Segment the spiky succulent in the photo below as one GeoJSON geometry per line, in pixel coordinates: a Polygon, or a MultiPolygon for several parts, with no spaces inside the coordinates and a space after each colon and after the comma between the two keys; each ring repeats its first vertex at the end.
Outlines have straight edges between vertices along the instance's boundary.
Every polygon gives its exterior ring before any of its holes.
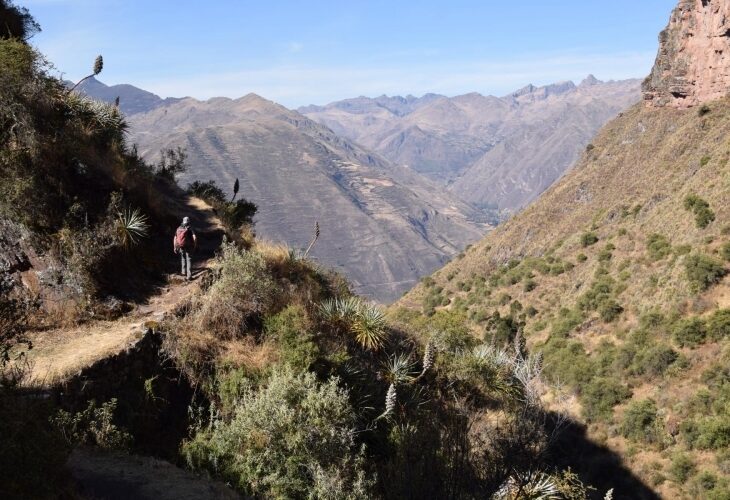
{"type": "Polygon", "coordinates": [[[352,331],[355,335],[355,339],[363,348],[376,351],[383,347],[387,338],[387,327],[384,313],[378,307],[368,304],[362,304],[357,313],[356,319],[352,326],[352,331]]]}
{"type": "Polygon", "coordinates": [[[115,106],[104,102],[95,100],[75,93],[72,93],[67,96],[66,101],[69,110],[72,115],[82,121],[92,133],[102,133],[106,132],[114,134],[122,134],[127,130],[128,126],[123,116],[115,106]]]}
{"type": "Polygon", "coordinates": [[[411,359],[410,355],[404,353],[402,354],[395,354],[388,359],[385,364],[385,378],[393,384],[398,384],[410,382],[413,378],[414,367],[414,363],[411,359]]]}
{"type": "Polygon", "coordinates": [[[516,473],[509,478],[496,494],[495,498],[502,500],[557,500],[562,498],[558,487],[554,479],[545,473],[531,474],[516,473]]]}
{"type": "Polygon", "coordinates": [[[126,248],[135,245],[142,238],[147,237],[149,230],[148,218],[137,209],[132,210],[128,209],[118,214],[116,225],[116,232],[119,243],[126,248]]]}

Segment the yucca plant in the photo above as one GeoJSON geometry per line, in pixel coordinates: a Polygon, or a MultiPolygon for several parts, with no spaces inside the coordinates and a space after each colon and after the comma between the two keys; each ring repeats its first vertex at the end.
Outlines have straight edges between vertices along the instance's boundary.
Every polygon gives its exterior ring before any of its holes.
{"type": "Polygon", "coordinates": [[[132,210],[128,209],[118,214],[116,224],[116,234],[119,242],[124,248],[128,248],[138,243],[140,239],[148,236],[149,230],[149,225],[147,216],[141,213],[139,209],[132,210]]]}
{"type": "Polygon", "coordinates": [[[352,331],[355,335],[355,339],[363,348],[376,351],[383,347],[387,338],[387,326],[384,313],[378,307],[368,304],[362,304],[357,314],[356,320],[352,325],[352,331]]]}

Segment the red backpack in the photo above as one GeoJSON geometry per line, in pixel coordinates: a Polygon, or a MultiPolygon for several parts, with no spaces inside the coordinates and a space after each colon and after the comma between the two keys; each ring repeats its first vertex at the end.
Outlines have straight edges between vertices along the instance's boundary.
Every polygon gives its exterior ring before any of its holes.
{"type": "Polygon", "coordinates": [[[181,226],[177,228],[175,238],[175,243],[178,248],[187,248],[191,245],[190,236],[190,228],[181,226]]]}

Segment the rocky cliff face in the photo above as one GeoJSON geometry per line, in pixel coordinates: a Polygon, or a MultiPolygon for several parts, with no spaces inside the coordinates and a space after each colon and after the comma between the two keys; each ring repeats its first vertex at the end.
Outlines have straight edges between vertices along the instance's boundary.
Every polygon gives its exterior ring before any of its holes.
{"type": "Polygon", "coordinates": [[[680,0],[679,4],[672,13],[668,26],[659,36],[660,46],[656,62],[651,74],[645,81],[643,87],[645,101],[651,106],[688,107],[725,96],[730,88],[730,0],[680,0]]]}

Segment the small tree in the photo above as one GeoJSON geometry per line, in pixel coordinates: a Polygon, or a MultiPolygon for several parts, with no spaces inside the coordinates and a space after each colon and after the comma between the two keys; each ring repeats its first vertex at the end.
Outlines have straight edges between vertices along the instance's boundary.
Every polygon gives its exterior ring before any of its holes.
{"type": "Polygon", "coordinates": [[[155,174],[160,177],[168,180],[171,182],[176,182],[176,176],[186,171],[188,166],[186,165],[187,155],[186,150],[178,146],[176,149],[168,148],[160,151],[160,159],[155,168],[155,174]]]}
{"type": "Polygon", "coordinates": [[[41,31],[40,26],[30,14],[27,8],[18,7],[8,0],[0,0],[0,39],[17,38],[26,41],[36,34],[41,31]]]}

